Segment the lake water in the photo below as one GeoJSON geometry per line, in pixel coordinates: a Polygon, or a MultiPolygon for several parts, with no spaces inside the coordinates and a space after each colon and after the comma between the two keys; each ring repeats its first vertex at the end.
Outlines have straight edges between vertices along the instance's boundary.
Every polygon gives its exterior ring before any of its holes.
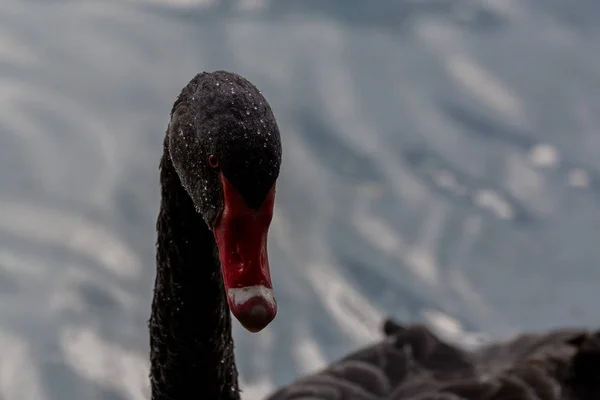
{"type": "Polygon", "coordinates": [[[0,397],[5,400],[148,399],[148,320],[154,275],[154,227],[158,206],[158,163],[170,108],[181,88],[199,71],[225,69],[246,76],[262,90],[276,113],[284,141],[284,160],[270,242],[271,263],[280,309],[277,320],[261,335],[249,335],[236,326],[237,355],[247,399],[259,399],[268,391],[379,337],[379,322],[388,314],[405,321],[425,321],[449,339],[471,347],[482,340],[504,338],[523,330],[537,330],[562,325],[597,326],[600,319],[600,129],[600,3],[594,0],[430,0],[426,1],[290,0],[121,1],[3,0],[0,9],[0,397]]]}

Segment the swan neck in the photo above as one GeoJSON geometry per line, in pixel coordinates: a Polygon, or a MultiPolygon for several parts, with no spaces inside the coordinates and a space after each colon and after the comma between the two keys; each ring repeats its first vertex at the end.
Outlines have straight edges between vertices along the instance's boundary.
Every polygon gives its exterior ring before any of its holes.
{"type": "Polygon", "coordinates": [[[165,150],[161,163],[161,203],[157,226],[156,278],[151,316],[149,323],[151,355],[151,387],[153,400],[202,398],[208,400],[239,400],[237,372],[234,357],[230,314],[226,301],[214,237],[199,214],[195,210],[193,203],[183,187],[168,155],[167,142],[165,140],[165,150]]]}

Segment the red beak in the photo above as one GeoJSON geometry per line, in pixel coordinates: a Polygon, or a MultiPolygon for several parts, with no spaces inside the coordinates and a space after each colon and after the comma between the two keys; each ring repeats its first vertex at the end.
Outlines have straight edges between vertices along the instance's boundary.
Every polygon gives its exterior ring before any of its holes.
{"type": "Polygon", "coordinates": [[[267,249],[267,239],[268,231],[273,215],[275,191],[275,185],[268,193],[263,203],[257,211],[248,207],[240,194],[227,179],[221,173],[221,180],[224,198],[224,207],[221,214],[214,225],[213,230],[219,253],[227,298],[232,313],[248,331],[257,332],[263,329],[274,319],[277,312],[277,306],[272,287],[267,249]]]}

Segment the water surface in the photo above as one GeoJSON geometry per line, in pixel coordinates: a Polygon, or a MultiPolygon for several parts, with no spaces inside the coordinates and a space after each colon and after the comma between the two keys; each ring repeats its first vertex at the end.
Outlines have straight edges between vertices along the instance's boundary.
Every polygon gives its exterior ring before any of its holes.
{"type": "Polygon", "coordinates": [[[0,362],[0,397],[7,400],[148,399],[147,329],[154,274],[154,224],[158,207],[158,164],[170,106],[181,89],[198,71],[224,69],[244,75],[259,87],[273,106],[283,135],[285,154],[269,248],[280,310],[277,320],[261,335],[246,334],[236,325],[237,355],[247,399],[257,399],[275,387],[378,338],[379,320],[389,314],[405,321],[423,321],[468,346],[483,338],[502,339],[525,329],[536,330],[567,324],[595,326],[600,319],[599,219],[600,121],[600,5],[595,1],[526,0],[381,1],[333,0],[126,1],[4,0],[0,12],[0,362]]]}

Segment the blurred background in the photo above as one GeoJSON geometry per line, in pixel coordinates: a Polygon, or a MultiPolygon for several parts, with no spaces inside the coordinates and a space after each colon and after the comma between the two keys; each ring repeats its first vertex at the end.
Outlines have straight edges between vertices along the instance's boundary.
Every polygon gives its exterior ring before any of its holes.
{"type": "Polygon", "coordinates": [[[272,389],[378,338],[381,318],[390,315],[407,322],[424,321],[447,338],[467,346],[529,330],[540,330],[563,325],[597,326],[600,319],[600,212],[600,26],[600,2],[593,0],[390,0],[377,2],[353,0],[103,0],[1,0],[0,5],[0,398],[5,400],[148,399],[148,321],[154,277],[155,220],[158,209],[158,164],[171,106],[181,89],[198,71],[224,69],[244,75],[261,89],[275,111],[284,140],[284,160],[269,247],[280,312],[271,327],[255,336],[235,327],[237,358],[247,399],[259,399],[272,389]]]}

